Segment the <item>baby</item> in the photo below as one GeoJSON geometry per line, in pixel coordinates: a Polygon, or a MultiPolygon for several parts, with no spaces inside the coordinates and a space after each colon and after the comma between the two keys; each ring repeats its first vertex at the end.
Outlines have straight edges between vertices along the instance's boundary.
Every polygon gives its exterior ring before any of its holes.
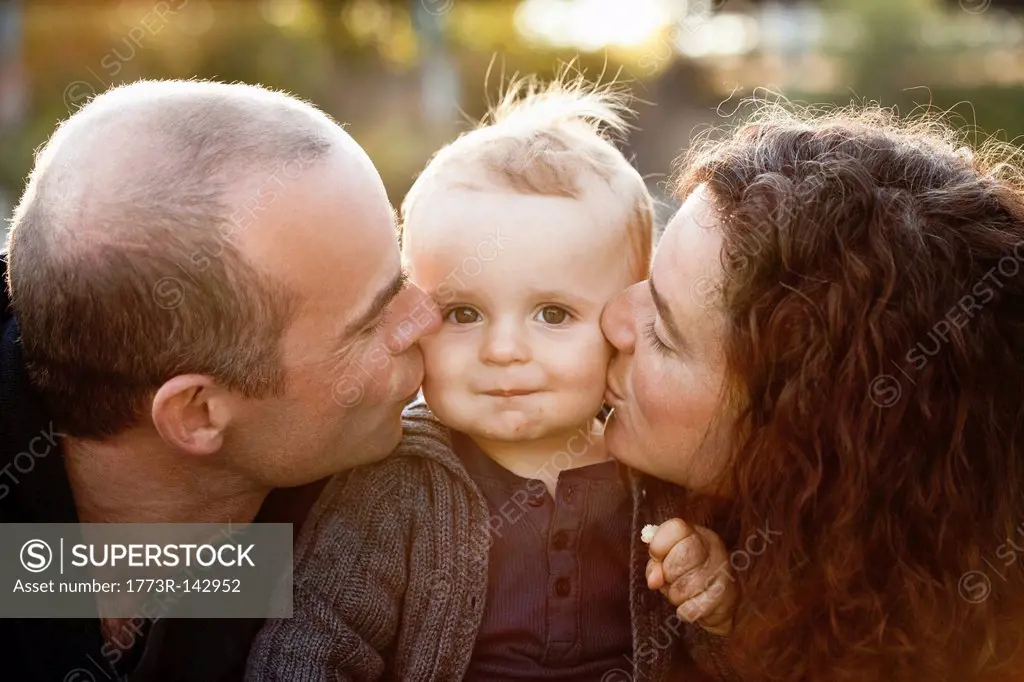
{"type": "Polygon", "coordinates": [[[411,279],[438,303],[443,321],[439,332],[422,340],[425,368],[423,399],[405,410],[403,442],[388,460],[341,475],[329,485],[312,514],[296,552],[294,618],[267,623],[253,648],[247,678],[253,680],[672,680],[686,660],[686,645],[701,634],[674,617],[674,607],[648,587],[655,587],[681,604],[680,614],[716,632],[724,631],[733,597],[719,573],[728,562],[720,542],[707,543],[706,529],[653,531],[643,525],[681,515],[671,506],[652,507],[637,477],[615,461],[604,445],[601,419],[610,349],[598,324],[603,307],[620,291],[646,277],[652,246],[653,203],[640,176],[612,143],[611,136],[626,131],[622,93],[559,81],[542,89],[530,80],[513,87],[484,124],[435,154],[402,204],[402,254],[411,279]],[[662,562],[671,553],[689,557],[694,569],[674,583],[662,562]]]}

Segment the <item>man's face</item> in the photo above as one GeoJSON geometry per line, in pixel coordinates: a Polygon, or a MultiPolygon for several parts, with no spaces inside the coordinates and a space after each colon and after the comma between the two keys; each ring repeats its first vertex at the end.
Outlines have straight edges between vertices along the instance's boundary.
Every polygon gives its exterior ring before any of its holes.
{"type": "Polygon", "coordinates": [[[322,161],[289,171],[294,178],[279,173],[281,184],[241,240],[243,253],[295,292],[299,300],[297,313],[279,343],[287,380],[284,395],[266,399],[240,401],[235,425],[226,441],[228,454],[258,480],[275,487],[297,485],[386,456],[401,439],[401,409],[420,387],[424,364],[416,341],[436,328],[440,318],[432,301],[402,278],[393,214],[379,175],[361,149],[348,138],[340,138],[343,148],[322,161]]]}
{"type": "MultiPolygon", "coordinates": [[[[481,441],[535,441],[572,433],[592,420],[601,408],[610,349],[600,330],[600,314],[607,301],[633,281],[625,262],[625,211],[609,199],[601,201],[521,194],[502,189],[485,190],[441,189],[421,201],[430,206],[418,207],[406,225],[405,255],[412,280],[438,302],[443,319],[440,331],[423,342],[426,372],[423,390],[428,404],[442,422],[481,441]]],[[[604,189],[593,193],[603,198],[610,193],[604,189]]]]}

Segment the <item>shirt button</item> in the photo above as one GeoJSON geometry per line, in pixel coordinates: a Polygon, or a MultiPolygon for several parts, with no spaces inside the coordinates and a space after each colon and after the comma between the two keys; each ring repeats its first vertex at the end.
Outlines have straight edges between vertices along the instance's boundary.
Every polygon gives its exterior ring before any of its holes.
{"type": "Polygon", "coordinates": [[[564,488],[562,497],[566,503],[571,503],[573,499],[574,495],[574,488],[572,485],[568,485],[564,488]]]}
{"type": "Polygon", "coordinates": [[[555,583],[555,594],[559,597],[568,597],[571,591],[571,584],[569,578],[558,578],[555,583]]]}
{"type": "Polygon", "coordinates": [[[544,502],[544,496],[541,494],[537,494],[528,498],[527,503],[532,507],[539,507],[543,506],[544,502]]]}
{"type": "Polygon", "coordinates": [[[552,545],[553,549],[558,550],[562,550],[566,548],[568,544],[568,538],[567,534],[563,531],[558,531],[553,537],[552,545]]]}

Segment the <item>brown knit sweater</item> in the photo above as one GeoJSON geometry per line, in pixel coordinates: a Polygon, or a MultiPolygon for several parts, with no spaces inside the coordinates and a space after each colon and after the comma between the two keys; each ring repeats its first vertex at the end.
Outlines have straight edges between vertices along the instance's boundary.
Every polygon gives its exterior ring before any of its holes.
{"type": "MultiPolygon", "coordinates": [[[[458,681],[466,672],[483,614],[488,571],[489,513],[486,501],[451,448],[450,435],[421,402],[405,410],[403,442],[387,460],[339,475],[325,489],[308,519],[296,549],[294,583],[294,618],[267,621],[250,651],[246,679],[255,682],[308,682],[333,680],[458,681]]],[[[633,475],[633,547],[630,559],[633,658],[602,677],[603,682],[661,682],[727,678],[714,637],[679,621],[665,597],[647,588],[644,573],[648,555],[639,537],[642,526],[680,515],[681,489],[633,475]]]]}

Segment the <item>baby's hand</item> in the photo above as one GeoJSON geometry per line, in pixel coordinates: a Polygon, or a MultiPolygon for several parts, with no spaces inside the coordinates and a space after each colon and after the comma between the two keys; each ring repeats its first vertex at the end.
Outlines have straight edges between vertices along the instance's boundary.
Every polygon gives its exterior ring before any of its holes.
{"type": "Polygon", "coordinates": [[[730,568],[728,554],[720,538],[707,528],[688,524],[680,519],[675,518],[662,523],[651,536],[651,527],[645,527],[645,535],[650,536],[649,551],[651,558],[645,570],[649,589],[659,589],[677,609],[678,618],[688,622],[696,622],[713,635],[727,635],[732,631],[734,611],[738,600],[738,589],[730,568]]]}

